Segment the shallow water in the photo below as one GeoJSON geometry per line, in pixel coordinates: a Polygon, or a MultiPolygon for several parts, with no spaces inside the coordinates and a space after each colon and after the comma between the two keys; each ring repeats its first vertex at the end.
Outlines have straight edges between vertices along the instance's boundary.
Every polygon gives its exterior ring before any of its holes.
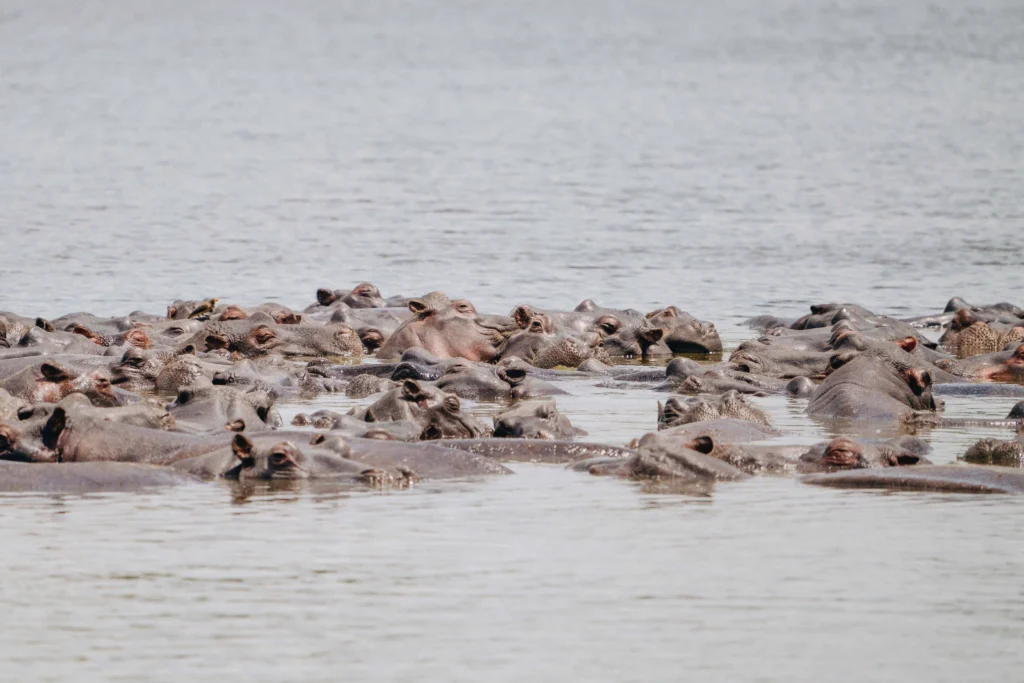
{"type": "MultiPolygon", "coordinates": [[[[1024,7],[1011,0],[871,2],[736,0],[725,2],[337,2],[66,0],[1,0],[0,10],[0,220],[0,308],[49,317],[77,309],[112,315],[210,295],[248,305],[271,299],[302,308],[317,288],[375,281],[388,296],[442,289],[496,313],[523,302],[566,309],[584,298],[646,310],[672,302],[719,326],[728,348],[753,335],[739,323],[754,314],[798,316],[813,302],[847,300],[900,316],[937,312],[955,294],[980,303],[1019,299],[1024,183],[1024,7]]],[[[10,680],[338,680],[679,680],[681,671],[711,680],[1006,680],[1024,664],[1021,507],[1017,498],[830,491],[770,478],[717,487],[705,496],[652,495],[633,485],[542,466],[517,465],[515,477],[434,485],[391,494],[342,493],[323,488],[234,490],[220,485],[133,496],[3,497],[0,523],[3,672],[10,680]]],[[[654,428],[657,394],[579,381],[558,406],[594,440],[622,444],[654,428]]],[[[758,399],[793,443],[814,443],[829,432],[803,415],[800,401],[758,399]]],[[[936,462],[950,462],[979,436],[1005,436],[1004,429],[927,432],[936,462]]],[[[1003,416],[1014,400],[946,397],[949,416],[1003,416]]],[[[345,398],[329,397],[282,412],[352,405],[345,398]]]]}

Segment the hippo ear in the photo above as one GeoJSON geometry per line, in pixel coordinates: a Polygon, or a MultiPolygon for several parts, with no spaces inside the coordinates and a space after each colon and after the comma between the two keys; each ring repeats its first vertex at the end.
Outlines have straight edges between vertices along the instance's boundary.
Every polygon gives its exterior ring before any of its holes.
{"type": "Polygon", "coordinates": [[[420,440],[436,440],[443,439],[444,435],[438,426],[432,423],[431,422],[423,431],[420,436],[420,440]]]}
{"type": "Polygon", "coordinates": [[[196,347],[192,344],[187,344],[181,351],[179,355],[196,355],[197,351],[196,347]]]}
{"type": "Polygon", "coordinates": [[[82,336],[99,345],[104,345],[104,341],[102,337],[83,325],[79,324],[74,324],[70,331],[75,334],[82,336]]]}
{"type": "Polygon", "coordinates": [[[657,407],[658,423],[661,424],[664,420],[665,411],[664,410],[664,406],[661,401],[657,401],[657,407]]]}
{"type": "Polygon", "coordinates": [[[898,345],[905,351],[909,353],[913,352],[917,346],[917,341],[916,337],[911,336],[903,339],[898,342],[898,345]]]}
{"type": "Polygon", "coordinates": [[[70,373],[59,364],[52,362],[45,362],[41,365],[40,370],[44,378],[52,382],[63,382],[71,379],[70,373]]]}
{"type": "Polygon", "coordinates": [[[713,440],[710,436],[704,435],[703,436],[699,436],[692,440],[688,446],[690,448],[704,454],[710,454],[714,449],[714,444],[713,440]]]}
{"type": "Polygon", "coordinates": [[[318,445],[324,442],[327,438],[324,433],[317,433],[312,436],[309,442],[310,445],[318,445]]]}
{"type": "Polygon", "coordinates": [[[131,348],[150,349],[152,345],[152,343],[147,333],[143,330],[139,328],[133,328],[124,334],[124,341],[129,344],[131,348]]]}
{"type": "Polygon", "coordinates": [[[53,412],[42,429],[41,434],[43,444],[48,448],[56,451],[59,438],[66,426],[67,417],[64,408],[56,407],[53,412]]]}
{"type": "Polygon", "coordinates": [[[663,337],[663,330],[660,328],[652,328],[643,331],[638,335],[639,337],[650,344],[655,344],[663,337]]]}
{"type": "Polygon", "coordinates": [[[527,328],[533,315],[533,313],[529,306],[525,305],[518,305],[512,312],[511,316],[522,330],[527,328]]]}
{"type": "Polygon", "coordinates": [[[17,441],[17,434],[15,430],[7,425],[0,424],[0,452],[4,452],[10,449],[11,445],[17,441]]]}
{"type": "Polygon", "coordinates": [[[444,406],[447,411],[453,414],[458,414],[461,409],[461,404],[459,398],[454,395],[447,395],[444,400],[444,406]]]}
{"type": "Polygon", "coordinates": [[[212,351],[222,349],[227,349],[229,345],[227,338],[222,335],[208,334],[205,339],[206,351],[212,351]]]}
{"type": "Polygon", "coordinates": [[[919,396],[927,389],[931,386],[932,382],[930,372],[915,368],[908,368],[903,373],[903,377],[915,395],[919,396]]]}
{"type": "Polygon", "coordinates": [[[423,391],[422,387],[416,380],[410,379],[406,379],[403,383],[402,389],[403,397],[407,400],[418,400],[422,397],[423,391]]]}
{"type": "Polygon", "coordinates": [[[286,313],[282,311],[275,319],[278,324],[287,325],[296,325],[301,323],[302,319],[302,315],[290,311],[286,313]]]}
{"type": "Polygon", "coordinates": [[[407,305],[410,311],[415,315],[421,315],[425,313],[429,310],[429,305],[421,299],[410,299],[407,305]]]}
{"type": "Polygon", "coordinates": [[[238,434],[233,438],[231,446],[233,454],[241,461],[243,467],[251,467],[255,465],[254,446],[251,440],[243,434],[238,434]]]}
{"type": "Polygon", "coordinates": [[[328,306],[339,298],[335,292],[326,288],[319,288],[316,292],[316,298],[318,303],[322,306],[328,306]]]}
{"type": "Polygon", "coordinates": [[[592,312],[598,308],[597,304],[591,299],[585,299],[576,306],[574,310],[576,312],[592,312]]]}
{"type": "Polygon", "coordinates": [[[367,408],[363,416],[363,421],[370,423],[377,422],[376,416],[371,406],[367,408]]]}
{"type": "Polygon", "coordinates": [[[167,319],[174,319],[177,313],[177,307],[173,305],[169,305],[167,308],[167,319]]]}
{"type": "Polygon", "coordinates": [[[527,370],[522,367],[507,367],[499,368],[496,373],[499,378],[509,384],[514,386],[523,382],[527,376],[527,370]]]}
{"type": "Polygon", "coordinates": [[[189,388],[181,388],[177,395],[176,401],[178,405],[183,405],[189,402],[193,397],[193,391],[189,388]]]}
{"type": "Polygon", "coordinates": [[[35,321],[35,326],[48,332],[55,332],[56,330],[54,326],[48,321],[41,317],[37,317],[35,321]]]}
{"type": "Polygon", "coordinates": [[[225,429],[229,431],[236,432],[240,433],[245,431],[246,426],[245,421],[241,419],[237,419],[229,422],[225,425],[225,429]]]}
{"type": "Polygon", "coordinates": [[[360,329],[356,332],[365,349],[371,353],[378,349],[384,342],[384,336],[378,329],[374,328],[365,327],[360,329]]]}

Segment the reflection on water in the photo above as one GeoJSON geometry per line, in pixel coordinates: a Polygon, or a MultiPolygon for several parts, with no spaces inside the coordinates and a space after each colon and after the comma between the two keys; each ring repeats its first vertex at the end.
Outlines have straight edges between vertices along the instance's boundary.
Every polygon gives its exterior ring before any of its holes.
{"type": "MultiPolygon", "coordinates": [[[[953,294],[981,304],[1013,298],[1020,282],[1023,168],[1019,131],[1024,102],[1024,12],[1016,2],[883,1],[574,2],[298,2],[139,3],[126,0],[8,0],[0,11],[0,170],[1,308],[34,315],[160,311],[177,297],[312,304],[316,287],[376,282],[386,295],[443,290],[489,312],[505,313],[520,303],[571,309],[583,298],[645,311],[672,303],[718,326],[727,350],[755,335],[741,321],[761,313],[795,318],[817,301],[853,301],[896,316],[937,312],[953,294]]],[[[317,483],[219,484],[137,495],[1,496],[0,656],[5,680],[288,680],[587,681],[716,680],[1006,680],[1024,664],[1024,551],[1014,497],[830,491],[770,477],[672,493],[547,466],[516,464],[514,477],[421,484],[408,491],[354,491],[317,483]]],[[[623,444],[655,428],[657,391],[574,379],[558,408],[595,441],[623,444]]],[[[792,444],[812,444],[837,432],[806,417],[802,400],[755,397],[792,444]]],[[[998,427],[923,431],[935,463],[953,462],[976,438],[1010,436],[998,427]]],[[[949,417],[1003,417],[1015,400],[948,396],[949,417]]],[[[343,412],[360,402],[330,395],[281,407],[285,419],[322,407],[343,412]]],[[[501,406],[475,403],[472,412],[489,419],[501,406]]]]}

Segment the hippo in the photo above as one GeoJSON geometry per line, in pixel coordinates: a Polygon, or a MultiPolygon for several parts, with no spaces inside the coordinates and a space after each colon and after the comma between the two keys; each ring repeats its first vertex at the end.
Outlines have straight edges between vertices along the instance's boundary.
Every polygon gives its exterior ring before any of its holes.
{"type": "Polygon", "coordinates": [[[713,323],[701,321],[673,305],[647,313],[645,317],[655,326],[662,330],[661,342],[673,353],[692,354],[700,354],[721,353],[723,348],[720,337],[713,323]]]}
{"type": "Polygon", "coordinates": [[[212,431],[225,429],[253,431],[280,426],[280,417],[273,408],[274,400],[267,392],[256,389],[243,392],[224,386],[215,386],[209,380],[203,379],[179,389],[176,399],[168,408],[176,423],[178,429],[182,431],[212,431]]]}
{"type": "Polygon", "coordinates": [[[319,288],[316,293],[317,305],[324,307],[330,306],[338,302],[352,309],[383,308],[387,306],[387,302],[383,298],[378,288],[374,284],[364,282],[356,286],[351,290],[332,290],[328,288],[319,288]]]}
{"type": "Polygon", "coordinates": [[[859,355],[832,372],[811,397],[806,412],[813,417],[824,418],[847,418],[882,421],[895,420],[915,410],[937,411],[938,407],[931,393],[932,380],[929,372],[918,368],[901,365],[887,358],[864,353],[859,355]]]}
{"type": "Polygon", "coordinates": [[[167,318],[175,320],[199,318],[211,315],[215,310],[218,302],[218,298],[211,298],[199,301],[189,300],[177,300],[167,306],[167,318]]]}
{"type": "Polygon", "coordinates": [[[782,434],[773,428],[746,420],[730,419],[715,419],[688,423],[658,431],[668,438],[677,438],[687,441],[691,441],[701,437],[708,437],[715,443],[725,444],[744,443],[765,440],[782,434]]]}
{"type": "MultiPolygon", "coordinates": [[[[608,475],[631,479],[703,479],[715,481],[734,481],[746,479],[748,475],[724,461],[709,455],[713,447],[712,440],[702,436],[694,439],[667,438],[664,432],[647,434],[639,441],[636,454],[627,458],[610,461],[606,459],[589,465],[588,472],[597,475],[608,475]]],[[[586,460],[576,466],[587,465],[586,460]]]]}
{"type": "Polygon", "coordinates": [[[74,392],[85,394],[96,406],[110,406],[117,405],[118,401],[112,389],[109,375],[102,371],[79,372],[53,360],[44,360],[32,364],[20,371],[0,381],[0,388],[4,389],[13,396],[33,403],[44,402],[55,403],[74,392]]]}
{"type": "Polygon", "coordinates": [[[440,479],[512,474],[510,470],[494,460],[469,451],[441,446],[435,442],[417,443],[408,443],[386,440],[354,438],[346,439],[351,449],[351,458],[374,468],[392,471],[401,469],[411,471],[420,479],[440,479]]]}
{"type": "Polygon", "coordinates": [[[545,399],[522,402],[494,417],[494,426],[493,437],[498,438],[563,440],[572,440],[576,433],[569,420],[559,412],[553,400],[545,399]]]}
{"type": "Polygon", "coordinates": [[[860,469],[880,467],[898,467],[931,463],[922,456],[923,444],[909,447],[900,441],[891,441],[878,444],[859,442],[841,436],[826,443],[816,445],[801,455],[798,468],[800,472],[831,471],[845,469],[860,469]]]}
{"type": "Polygon", "coordinates": [[[12,395],[4,389],[0,389],[0,422],[18,419],[19,413],[30,405],[27,401],[12,395]]]}
{"type": "Polygon", "coordinates": [[[1005,350],[994,353],[975,356],[964,360],[944,362],[939,361],[939,366],[945,370],[960,377],[978,380],[1006,382],[1019,382],[1024,380],[1024,344],[1020,344],[1011,350],[1005,350]]]}
{"type": "Polygon", "coordinates": [[[957,493],[1024,493],[1024,470],[1004,467],[968,465],[921,465],[923,466],[846,471],[812,475],[803,477],[802,482],[809,484],[837,488],[853,488],[880,489],[892,491],[915,491],[957,493]]]}
{"type": "Polygon", "coordinates": [[[565,391],[543,380],[529,376],[528,366],[524,362],[505,361],[498,367],[474,363],[461,359],[447,364],[443,374],[436,381],[436,387],[465,399],[486,400],[514,400],[567,393],[565,391]]]}
{"type": "Polygon", "coordinates": [[[729,391],[714,400],[694,399],[684,402],[677,398],[670,398],[664,406],[658,402],[658,430],[664,429],[684,424],[706,420],[727,419],[747,420],[767,427],[771,427],[768,415],[763,411],[749,403],[737,391],[729,391]]]}
{"type": "Polygon", "coordinates": [[[11,462],[0,462],[0,492],[70,493],[74,494],[120,492],[133,492],[153,488],[200,483],[196,477],[164,467],[116,462],[99,462],[56,464],[31,464],[11,462]]]}
{"type": "Polygon", "coordinates": [[[992,439],[982,439],[971,446],[960,459],[973,464],[997,465],[1020,468],[1024,466],[1024,433],[1021,433],[1015,440],[1007,441],[992,439]]]}
{"type": "Polygon", "coordinates": [[[608,357],[643,358],[660,353],[671,353],[666,345],[656,346],[664,334],[662,329],[652,324],[644,315],[633,309],[611,309],[599,307],[590,300],[585,300],[572,312],[541,310],[525,305],[517,306],[512,313],[512,318],[517,321],[532,320],[536,314],[545,314],[554,325],[554,331],[562,331],[560,338],[575,339],[578,335],[577,344],[583,348],[600,346],[608,357]]]}
{"type": "Polygon", "coordinates": [[[364,410],[355,412],[355,416],[369,422],[380,422],[396,420],[413,420],[422,426],[422,439],[458,438],[475,438],[485,435],[488,431],[483,424],[471,416],[462,412],[460,398],[429,385],[412,380],[405,380],[401,385],[390,391],[364,410]]]}
{"type": "Polygon", "coordinates": [[[415,298],[408,303],[414,317],[403,323],[377,351],[377,357],[384,360],[398,358],[409,348],[420,347],[439,358],[461,357],[469,360],[489,362],[497,357],[506,337],[518,329],[514,320],[500,316],[480,316],[470,301],[460,300],[439,304],[415,298]]]}
{"type": "Polygon", "coordinates": [[[358,335],[349,326],[337,324],[319,325],[279,325],[267,314],[259,312],[244,320],[209,322],[182,343],[180,348],[201,351],[224,349],[237,356],[253,358],[272,353],[287,356],[327,356],[346,357],[361,356],[363,347],[358,335]]]}

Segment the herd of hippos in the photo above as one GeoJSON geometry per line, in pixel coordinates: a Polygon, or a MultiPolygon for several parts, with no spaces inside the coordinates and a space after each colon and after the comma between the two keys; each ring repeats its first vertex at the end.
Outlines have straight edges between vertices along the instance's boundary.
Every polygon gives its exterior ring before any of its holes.
{"type": "Polygon", "coordinates": [[[761,336],[743,343],[724,361],[717,328],[673,306],[649,312],[603,308],[588,299],[569,312],[519,305],[508,315],[481,315],[470,302],[435,292],[416,298],[383,298],[375,285],[363,283],[350,290],[320,289],[315,303],[299,312],[275,303],[249,307],[206,301],[176,301],[163,316],[138,312],[111,318],[76,312],[51,320],[0,312],[0,491],[77,492],[136,489],[219,479],[327,479],[355,486],[401,488],[421,480],[508,474],[507,462],[562,463],[580,472],[639,480],[685,489],[762,475],[792,475],[814,485],[956,492],[1024,493],[1024,400],[1005,416],[973,420],[944,418],[942,396],[1024,396],[1024,318],[1024,310],[1009,304],[975,306],[953,298],[942,313],[902,321],[850,304],[817,305],[796,321],[763,316],[748,321],[761,336]],[[670,392],[658,406],[657,429],[623,447],[586,442],[555,405],[573,378],[592,378],[607,385],[670,392]],[[773,444],[779,433],[750,396],[786,395],[840,437],[811,447],[773,444]],[[920,430],[975,425],[1005,427],[1012,438],[980,440],[951,465],[930,465],[920,430]],[[287,428],[274,404],[313,397],[326,391],[365,400],[345,415],[325,410],[298,415],[287,428]],[[466,410],[463,400],[493,402],[502,408],[489,426],[466,410]],[[664,358],[668,363],[621,362],[664,358]],[[937,342],[922,336],[930,327],[937,342]]]}

